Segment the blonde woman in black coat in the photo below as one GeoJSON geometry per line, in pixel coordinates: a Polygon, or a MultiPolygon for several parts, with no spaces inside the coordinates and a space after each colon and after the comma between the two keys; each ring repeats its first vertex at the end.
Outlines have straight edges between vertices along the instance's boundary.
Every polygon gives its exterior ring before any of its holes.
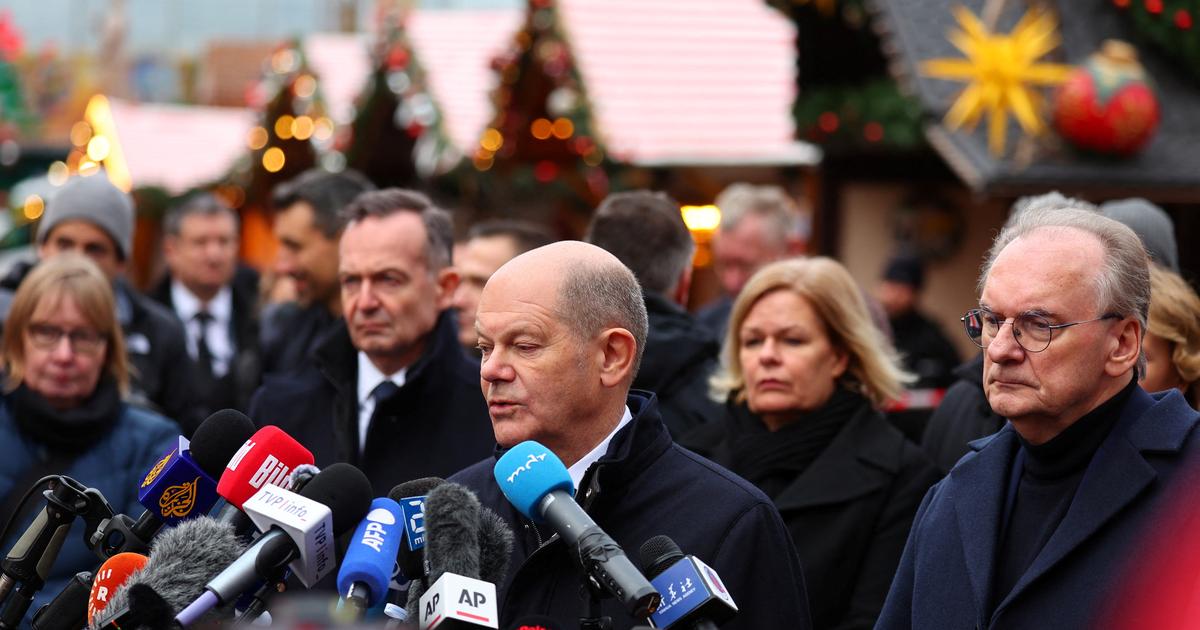
{"type": "Polygon", "coordinates": [[[885,420],[878,407],[898,395],[911,376],[901,369],[895,350],[872,323],[859,288],[844,267],[828,257],[785,260],[764,267],[752,277],[734,303],[724,349],[724,370],[713,382],[727,398],[725,422],[704,427],[681,440],[685,445],[705,454],[757,485],[776,503],[796,543],[805,574],[815,629],[871,628],[882,607],[920,500],[939,475],[923,453],[885,420]]]}

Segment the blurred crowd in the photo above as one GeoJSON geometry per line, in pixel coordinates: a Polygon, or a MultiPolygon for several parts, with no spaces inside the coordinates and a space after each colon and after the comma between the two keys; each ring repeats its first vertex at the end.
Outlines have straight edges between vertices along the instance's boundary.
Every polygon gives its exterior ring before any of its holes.
{"type": "MultiPolygon", "coordinates": [[[[401,482],[428,476],[448,477],[523,439],[538,439],[571,465],[596,460],[624,426],[642,423],[646,408],[631,402],[609,424],[588,424],[585,401],[610,383],[651,393],[671,440],[750,483],[777,510],[783,555],[792,544],[803,574],[795,600],[818,628],[959,627],[963,619],[1006,627],[1047,627],[1055,600],[1077,610],[1096,600],[1100,581],[1075,582],[1077,574],[1115,572],[1125,558],[1116,551],[1048,557],[1087,517],[1085,506],[1105,512],[1092,544],[1124,549],[1137,537],[1122,521],[1167,490],[1143,486],[1112,510],[1087,493],[1104,474],[1122,477],[1149,465],[1165,481],[1175,464],[1128,462],[1110,452],[1109,435],[1137,429],[1130,403],[1180,416],[1200,403],[1200,298],[1180,273],[1173,227],[1164,211],[1138,199],[1098,206],[1052,194],[1018,201],[981,274],[979,307],[962,315],[962,328],[947,332],[919,308],[926,275],[922,259],[903,251],[889,261],[874,285],[863,286],[834,258],[802,255],[795,203],[781,189],[735,183],[715,200],[723,215],[711,246],[722,296],[689,312],[695,245],[675,200],[660,192],[613,193],[595,209],[581,249],[562,246],[541,226],[510,219],[456,227],[452,215],[415,190],[377,189],[359,173],[312,170],[279,187],[272,198],[278,261],[265,275],[239,262],[239,215],[213,195],[196,194],[170,210],[164,220],[166,276],[144,294],[126,281],[134,226],[133,201],[101,175],[73,178],[48,202],[36,233],[37,263],[18,265],[0,282],[5,380],[0,407],[0,522],[28,523],[33,508],[17,509],[23,490],[46,474],[62,472],[102,490],[117,510],[135,514],[138,482],[180,432],[186,436],[217,409],[238,408],[260,425],[277,425],[313,452],[318,467],[345,461],[364,471],[379,497],[401,482]],[[602,274],[572,285],[604,251],[633,273],[646,319],[644,335],[601,337],[592,355],[555,357],[554,315],[588,335],[612,327],[602,307],[580,308],[620,289],[602,274]],[[1112,268],[1128,231],[1152,261],[1142,276],[1112,268]],[[554,277],[558,302],[521,297],[554,277]],[[980,350],[961,357],[949,335],[966,335],[980,350]],[[963,561],[956,537],[988,543],[963,561]],[[934,604],[943,590],[971,603],[934,604]],[[1107,473],[1088,465],[1108,457],[1107,473]],[[955,530],[988,521],[982,532],[955,530]],[[1146,292],[1148,306],[1126,293],[1146,292]],[[596,373],[576,370],[592,360],[596,373]]],[[[70,540],[44,592],[93,562],[84,546],[70,540]]],[[[1142,451],[1190,451],[1197,432],[1175,434],[1166,421],[1142,451]]],[[[732,517],[710,521],[712,537],[738,536],[732,517]]],[[[581,491],[605,473],[578,471],[581,491]]]]}

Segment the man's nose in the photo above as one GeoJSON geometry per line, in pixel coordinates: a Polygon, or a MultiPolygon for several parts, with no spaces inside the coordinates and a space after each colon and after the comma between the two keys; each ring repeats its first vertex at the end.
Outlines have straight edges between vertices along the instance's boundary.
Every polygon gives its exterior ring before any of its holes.
{"type": "Polygon", "coordinates": [[[481,360],[480,375],[482,379],[488,382],[506,381],[510,381],[514,378],[514,373],[511,366],[504,358],[502,353],[493,350],[484,354],[481,360]]]}
{"type": "Polygon", "coordinates": [[[993,362],[1005,362],[1018,361],[1024,357],[1025,349],[1017,342],[1016,335],[1015,322],[1002,322],[994,337],[989,342],[986,351],[993,362]]]}

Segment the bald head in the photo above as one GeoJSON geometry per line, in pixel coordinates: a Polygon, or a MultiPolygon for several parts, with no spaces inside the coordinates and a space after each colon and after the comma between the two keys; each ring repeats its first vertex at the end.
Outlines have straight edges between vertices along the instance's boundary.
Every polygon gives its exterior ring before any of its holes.
{"type": "Polygon", "coordinates": [[[583,242],[559,242],[527,252],[506,263],[488,281],[481,295],[475,323],[482,360],[480,378],[498,442],[506,447],[533,438],[551,448],[568,466],[587,453],[618,425],[647,335],[647,316],[639,284],[633,274],[608,252],[583,242]]]}
{"type": "Polygon", "coordinates": [[[553,311],[559,319],[568,325],[574,335],[581,340],[590,340],[606,328],[624,328],[634,336],[637,346],[637,359],[634,366],[639,365],[646,340],[648,324],[646,311],[640,287],[634,274],[616,257],[602,248],[579,241],[559,241],[527,252],[509,261],[495,273],[485,289],[485,294],[492,288],[510,290],[513,285],[522,286],[544,296],[554,296],[553,303],[541,305],[553,311]]]}

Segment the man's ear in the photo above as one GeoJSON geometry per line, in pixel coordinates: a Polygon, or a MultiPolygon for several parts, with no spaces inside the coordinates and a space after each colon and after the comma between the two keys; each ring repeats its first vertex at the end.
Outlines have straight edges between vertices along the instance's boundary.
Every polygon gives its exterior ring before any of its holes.
{"type": "Polygon", "coordinates": [[[637,353],[637,343],[632,333],[623,328],[612,328],[604,331],[600,334],[599,341],[602,358],[600,374],[602,384],[606,387],[616,387],[627,380],[632,382],[637,353]]]}
{"type": "Polygon", "coordinates": [[[1111,376],[1119,376],[1136,367],[1141,352],[1142,342],[1142,326],[1136,319],[1129,317],[1119,323],[1115,331],[1115,337],[1110,337],[1110,351],[1105,366],[1106,373],[1111,376]]]}
{"type": "Polygon", "coordinates": [[[681,273],[677,280],[675,288],[669,298],[678,305],[686,309],[688,305],[693,272],[690,262],[681,273]]]}
{"type": "Polygon", "coordinates": [[[436,280],[436,303],[439,311],[447,309],[452,306],[454,296],[460,283],[460,275],[455,267],[450,266],[444,268],[437,273],[436,280]]]}

